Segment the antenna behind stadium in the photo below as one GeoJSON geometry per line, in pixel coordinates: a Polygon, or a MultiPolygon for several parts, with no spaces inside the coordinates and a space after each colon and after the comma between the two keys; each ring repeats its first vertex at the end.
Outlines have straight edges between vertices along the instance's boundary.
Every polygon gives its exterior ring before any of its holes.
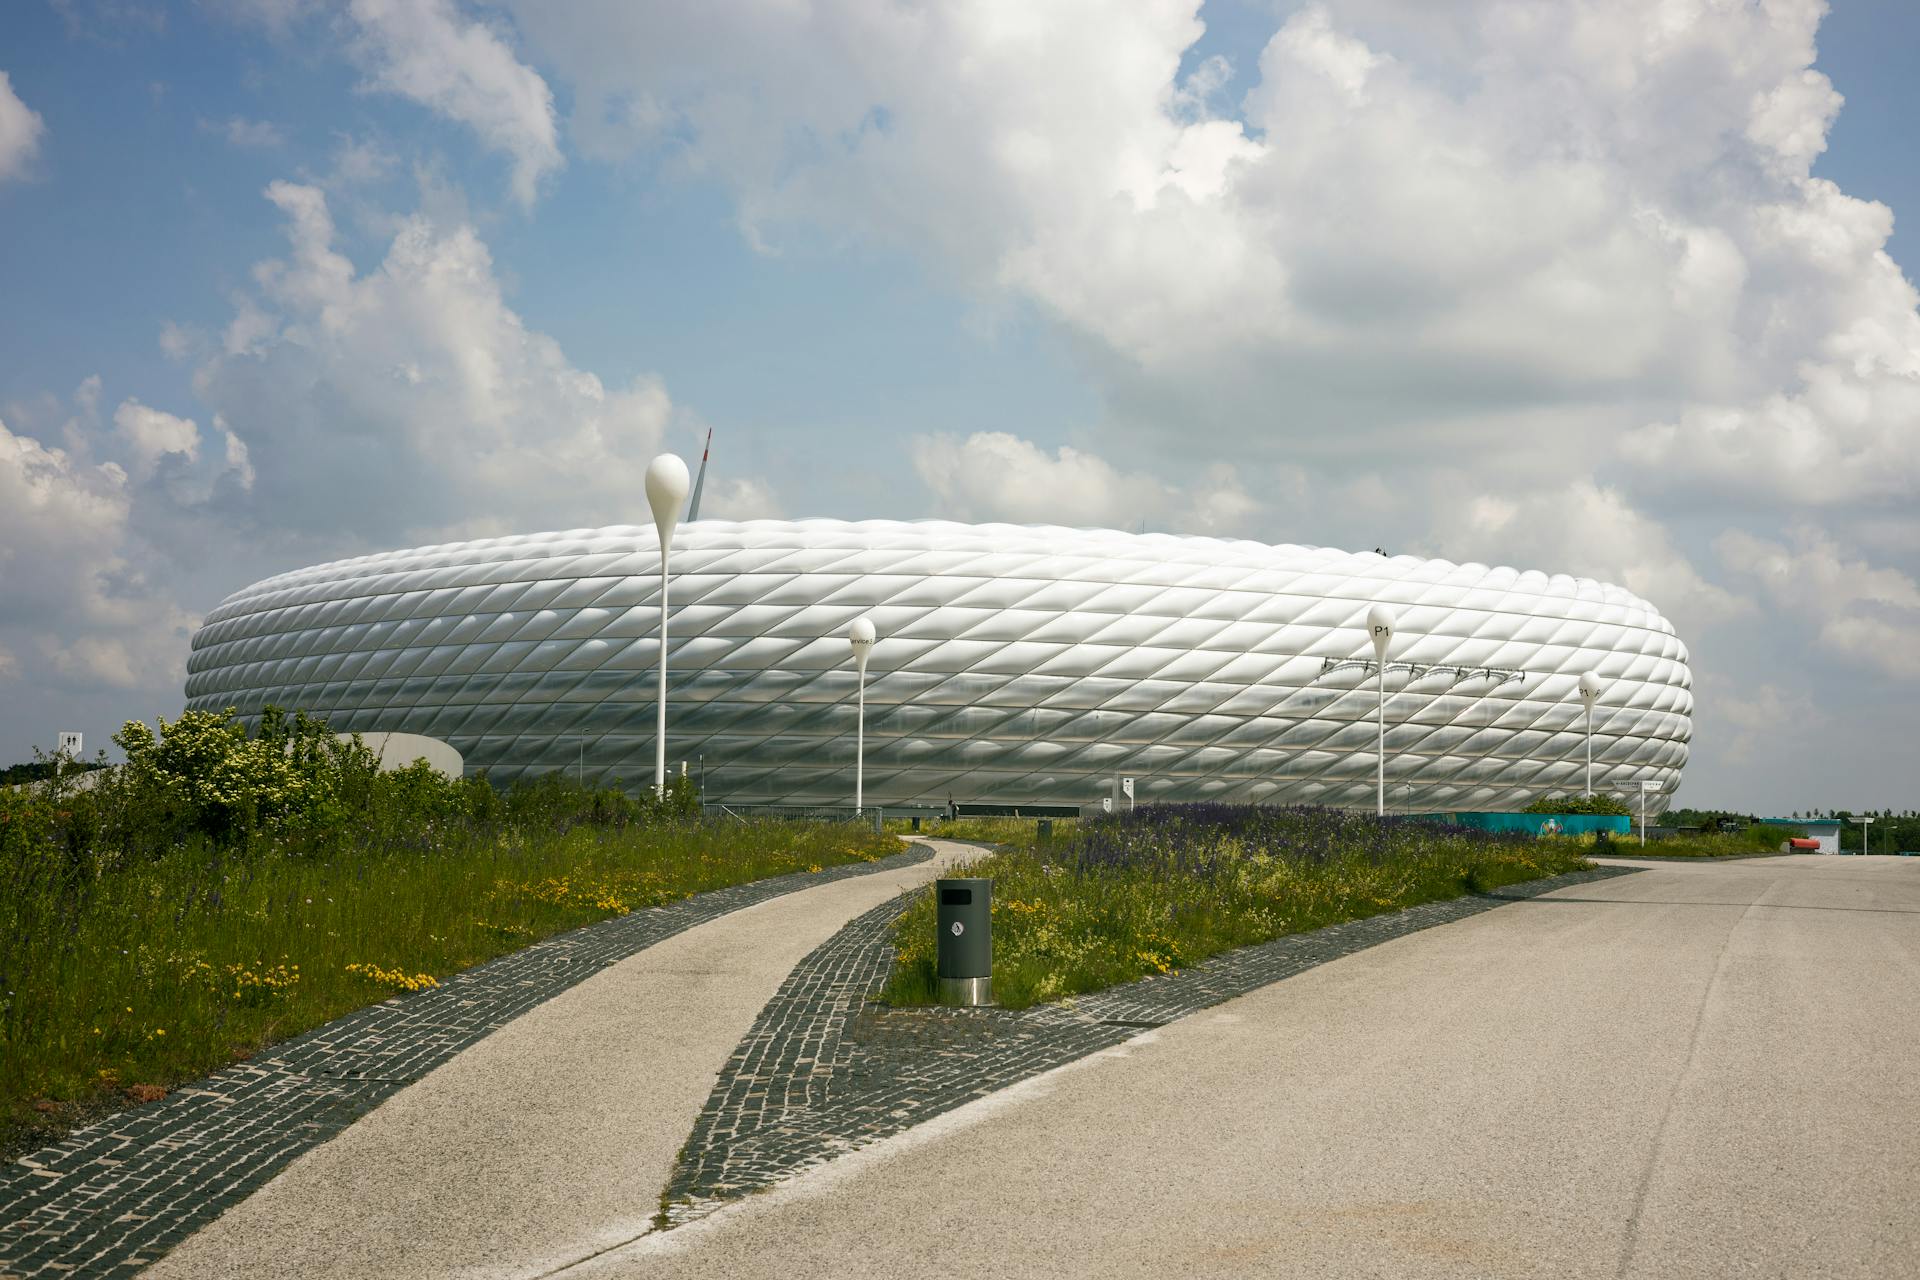
{"type": "Polygon", "coordinates": [[[709,428],[701,459],[686,518],[689,523],[699,518],[699,511],[710,450],[712,429],[709,428]]]}

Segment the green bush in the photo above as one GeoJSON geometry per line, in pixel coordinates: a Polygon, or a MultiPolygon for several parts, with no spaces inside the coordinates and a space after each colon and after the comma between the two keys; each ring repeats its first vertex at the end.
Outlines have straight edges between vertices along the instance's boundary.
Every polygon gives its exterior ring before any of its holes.
{"type": "Polygon", "coordinates": [[[1790,826],[1756,823],[1739,831],[1729,832],[1714,831],[1666,836],[1649,842],[1646,849],[1649,854],[1672,857],[1721,857],[1744,856],[1779,852],[1781,844],[1790,838],[1805,836],[1804,829],[1790,826]]]}
{"type": "Polygon", "coordinates": [[[1520,811],[1527,813],[1572,815],[1611,815],[1632,816],[1633,810],[1629,805],[1611,796],[1599,795],[1588,796],[1564,795],[1542,797],[1520,811]]]}

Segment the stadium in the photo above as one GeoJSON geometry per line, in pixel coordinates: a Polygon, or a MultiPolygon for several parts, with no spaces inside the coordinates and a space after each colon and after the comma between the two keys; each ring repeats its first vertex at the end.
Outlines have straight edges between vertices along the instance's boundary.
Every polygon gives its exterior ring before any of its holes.
{"type": "MultiPolygon", "coordinates": [[[[1377,676],[1364,618],[1375,603],[1392,609],[1397,629],[1386,672],[1387,807],[1414,812],[1509,809],[1585,785],[1587,719],[1576,685],[1586,671],[1602,682],[1591,725],[1596,790],[1674,792],[1687,759],[1692,701],[1686,648],[1652,605],[1621,588],[1587,579],[1440,560],[1213,538],[1035,526],[820,520],[693,521],[679,527],[669,562],[668,761],[700,777],[707,800],[736,805],[852,805],[857,680],[846,631],[863,614],[879,631],[866,680],[865,799],[882,806],[1098,804],[1118,775],[1134,778],[1139,799],[1374,805],[1377,676]]],[[[565,769],[593,782],[637,789],[653,781],[660,547],[653,527],[624,526],[443,544],[343,560],[274,576],[228,596],[192,638],[188,705],[255,716],[268,704],[323,715],[336,730],[415,733],[443,739],[498,782],[565,769]]]]}

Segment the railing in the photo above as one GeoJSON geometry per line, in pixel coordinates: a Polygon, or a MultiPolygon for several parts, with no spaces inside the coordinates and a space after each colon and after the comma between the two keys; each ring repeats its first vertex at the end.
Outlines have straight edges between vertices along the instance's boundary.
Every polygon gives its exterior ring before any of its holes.
{"type": "Polygon", "coordinates": [[[703,803],[703,813],[713,814],[743,822],[759,819],[775,819],[832,822],[858,822],[880,811],[876,805],[860,809],[851,806],[812,806],[703,803]]]}
{"type": "MultiPolygon", "coordinates": [[[[1525,673],[1519,670],[1476,666],[1393,662],[1385,665],[1388,672],[1408,672],[1409,682],[1437,674],[1451,674],[1455,684],[1483,679],[1492,681],[1495,687],[1514,682],[1524,682],[1525,673]]],[[[1330,657],[1324,659],[1318,676],[1323,677],[1341,670],[1359,670],[1364,674],[1373,675],[1378,668],[1377,662],[1361,659],[1338,660],[1330,657]]]]}

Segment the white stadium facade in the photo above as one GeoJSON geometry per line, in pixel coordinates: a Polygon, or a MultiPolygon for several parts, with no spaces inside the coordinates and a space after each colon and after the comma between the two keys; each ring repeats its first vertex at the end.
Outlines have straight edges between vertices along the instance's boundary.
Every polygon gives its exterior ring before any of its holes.
{"type": "MultiPolygon", "coordinates": [[[[671,548],[667,759],[701,775],[708,800],[734,804],[851,805],[857,683],[846,632],[864,614],[879,630],[866,681],[865,795],[869,805],[1098,804],[1117,775],[1134,777],[1140,799],[1374,805],[1376,684],[1365,615],[1383,603],[1397,618],[1386,674],[1387,807],[1407,812],[1507,809],[1585,786],[1587,721],[1577,682],[1588,671],[1602,683],[1591,724],[1596,790],[1673,792],[1687,758],[1692,700],[1686,648],[1652,605],[1621,588],[1585,579],[1446,561],[1197,537],[1029,526],[824,520],[685,523],[671,548]]],[[[654,528],[625,526],[438,545],[338,561],[272,577],[229,596],[193,637],[187,693],[190,706],[256,716],[268,704],[320,714],[337,730],[416,733],[445,740],[498,782],[560,770],[635,789],[653,780],[660,554],[654,528]]]]}

